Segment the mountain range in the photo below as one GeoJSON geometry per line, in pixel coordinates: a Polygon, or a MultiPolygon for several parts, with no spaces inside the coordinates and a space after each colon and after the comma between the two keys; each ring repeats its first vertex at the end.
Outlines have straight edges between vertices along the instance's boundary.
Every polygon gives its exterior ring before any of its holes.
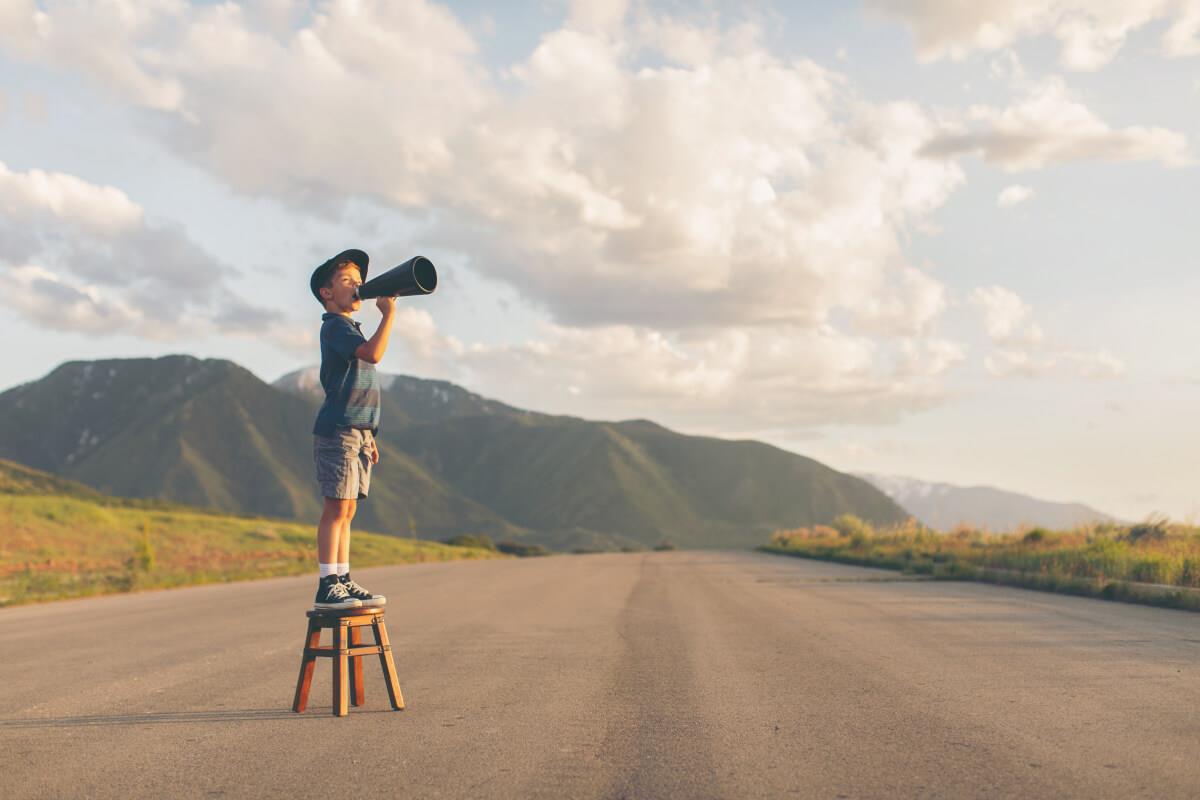
{"type": "MultiPolygon", "coordinates": [[[[827,522],[847,512],[877,524],[900,522],[909,516],[902,507],[866,481],[770,445],[679,434],[647,420],[603,422],[524,411],[477,395],[448,382],[392,375],[383,376],[379,465],[355,523],[366,529],[429,539],[468,532],[543,544],[558,549],[606,549],[653,546],[666,539],[681,547],[739,547],[760,544],[774,529],[827,522]]],[[[86,484],[102,492],[316,522],[321,503],[313,475],[311,426],[321,395],[315,369],[297,371],[269,385],[232,361],[170,357],[64,363],[43,378],[0,393],[0,456],[86,484]]]]}
{"type": "Polygon", "coordinates": [[[855,473],[877,487],[925,524],[938,530],[947,531],[963,524],[998,532],[1015,530],[1023,526],[1039,526],[1052,529],[1064,529],[1091,522],[1121,522],[1110,516],[1083,504],[1048,501],[1010,491],[984,486],[966,487],[896,476],[867,473],[855,473]]]}

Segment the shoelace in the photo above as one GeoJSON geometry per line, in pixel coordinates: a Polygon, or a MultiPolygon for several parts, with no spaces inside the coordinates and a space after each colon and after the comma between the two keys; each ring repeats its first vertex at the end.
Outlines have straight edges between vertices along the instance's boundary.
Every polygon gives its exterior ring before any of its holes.
{"type": "Polygon", "coordinates": [[[359,585],[352,579],[346,582],[341,584],[343,590],[352,596],[369,596],[371,593],[359,585]]]}
{"type": "Polygon", "coordinates": [[[345,587],[339,583],[335,583],[329,588],[328,595],[330,598],[343,599],[350,597],[345,587]]]}

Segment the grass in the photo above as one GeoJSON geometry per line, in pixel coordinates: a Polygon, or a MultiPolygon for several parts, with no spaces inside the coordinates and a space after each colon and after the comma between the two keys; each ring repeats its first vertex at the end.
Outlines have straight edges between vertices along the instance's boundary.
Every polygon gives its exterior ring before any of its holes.
{"type": "Polygon", "coordinates": [[[911,520],[903,525],[878,529],[855,517],[844,514],[831,525],[777,531],[762,551],[892,569],[944,579],[969,579],[1200,611],[1200,527],[1175,524],[1161,518],[1134,525],[1093,524],[1059,532],[1036,528],[998,535],[964,527],[942,534],[911,520]]]}
{"type": "MultiPolygon", "coordinates": [[[[230,516],[183,507],[131,503],[85,494],[41,494],[5,493],[0,486],[0,606],[109,593],[315,572],[315,526],[269,519],[230,516]]],[[[355,567],[463,559],[505,557],[491,550],[392,537],[353,531],[352,556],[355,567]]]]}

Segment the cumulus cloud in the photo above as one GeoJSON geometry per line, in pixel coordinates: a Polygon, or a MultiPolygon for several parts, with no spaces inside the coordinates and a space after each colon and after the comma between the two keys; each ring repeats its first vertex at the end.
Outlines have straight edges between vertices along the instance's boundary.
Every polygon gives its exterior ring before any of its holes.
{"type": "Polygon", "coordinates": [[[1108,351],[1086,352],[1048,341],[1039,325],[1032,320],[1032,309],[1016,292],[1000,286],[977,287],[969,296],[969,302],[981,311],[983,327],[995,346],[992,352],[984,358],[984,367],[996,377],[1072,377],[1086,379],[1108,379],[1120,377],[1125,371],[1124,363],[1108,351]]]}
{"type": "Polygon", "coordinates": [[[220,330],[234,335],[251,329],[290,350],[303,340],[291,333],[291,324],[276,310],[246,306],[225,284],[235,271],[195,243],[178,225],[148,221],[142,207],[117,187],[97,185],[73,175],[39,170],[13,171],[0,162],[0,273],[8,279],[13,305],[20,314],[46,328],[95,335],[128,334],[155,340],[177,339],[220,330]]]}
{"type": "Polygon", "coordinates": [[[1193,163],[1185,135],[1159,127],[1133,126],[1115,129],[1103,121],[1073,95],[1061,78],[1052,76],[1032,85],[1018,102],[1008,107],[974,106],[967,111],[965,129],[941,133],[930,142],[926,150],[930,155],[949,156],[977,153],[987,161],[1010,171],[1036,169],[1052,164],[1079,161],[1108,161],[1153,160],[1169,166],[1183,166],[1193,163]]]}
{"type": "Polygon", "coordinates": [[[613,325],[584,329],[545,324],[532,339],[515,345],[467,344],[439,332],[429,313],[408,307],[398,312],[393,340],[406,350],[405,358],[424,374],[465,382],[477,390],[526,407],[611,419],[645,416],[647,407],[692,430],[758,436],[834,422],[882,424],[917,409],[935,406],[946,396],[939,378],[966,356],[961,344],[939,338],[899,339],[883,343],[868,337],[848,335],[831,327],[734,329],[706,335],[694,331],[670,334],[643,326],[613,325]]]}
{"type": "Polygon", "coordinates": [[[1023,185],[1011,185],[1004,188],[999,194],[997,198],[997,205],[1001,208],[1011,208],[1024,202],[1033,196],[1033,191],[1030,187],[1023,185]]]}
{"type": "MultiPolygon", "coordinates": [[[[920,153],[936,126],[926,113],[911,103],[876,107],[856,100],[841,78],[806,60],[779,60],[763,46],[751,25],[722,30],[644,14],[630,20],[623,2],[575,4],[565,28],[547,33],[530,55],[497,80],[480,67],[471,37],[449,12],[434,3],[361,1],[322,4],[304,27],[282,33],[239,6],[164,5],[132,16],[111,36],[145,79],[134,81],[122,72],[90,71],[88,76],[144,106],[169,111],[168,143],[238,188],[310,207],[362,195],[418,214],[433,209],[444,243],[471,254],[484,271],[513,284],[561,323],[585,325],[616,323],[679,327],[739,324],[820,324],[840,308],[867,329],[905,333],[928,329],[941,308],[933,278],[915,276],[900,252],[904,235],[963,182],[959,167],[920,153]],[[137,87],[146,83],[179,88],[172,104],[137,87]],[[647,53],[664,65],[645,67],[647,53]],[[153,29],[155,48],[142,40],[153,29]]],[[[76,8],[51,2],[33,23],[64,37],[75,30],[76,8]]],[[[49,32],[21,50],[28,57],[60,63],[66,39],[52,47],[49,32]]]]}
{"type": "MultiPolygon", "coordinates": [[[[551,320],[540,336],[520,347],[501,348],[442,339],[426,320],[413,316],[400,340],[432,369],[452,370],[437,354],[448,353],[478,376],[525,375],[530,387],[561,384],[579,402],[620,403],[653,398],[714,417],[742,403],[762,424],[799,425],[834,419],[883,419],[938,401],[938,378],[962,359],[965,351],[937,330],[948,300],[941,280],[905,257],[906,243],[965,181],[956,157],[975,152],[1006,170],[1028,169],[1077,159],[1187,161],[1186,140],[1161,128],[1113,128],[1072,97],[1060,80],[1039,84],[1012,108],[977,107],[955,122],[910,102],[872,103],[858,96],[845,77],[808,60],[777,56],[756,27],[681,20],[620,2],[573,4],[563,28],[545,33],[527,57],[495,73],[484,67],[470,34],[446,8],[426,0],[331,0],[300,16],[284,6],[152,4],[123,16],[115,4],[95,33],[107,46],[75,41],[95,11],[51,1],[9,6],[4,42],[15,56],[78,70],[119,96],[153,111],[166,145],[236,189],[319,214],[338,214],[348,200],[364,198],[428,223],[422,239],[464,255],[478,272],[512,285],[551,320]],[[121,56],[103,64],[98,51],[114,45],[121,56]]],[[[58,256],[98,285],[104,278],[63,249],[58,256]]],[[[173,261],[187,263],[197,256],[183,248],[173,261]]],[[[1027,338],[1036,326],[1014,322],[1027,338]]],[[[113,248],[109,260],[135,255],[113,248]]]]}
{"type": "Polygon", "coordinates": [[[1008,47],[1023,38],[1050,34],[1059,42],[1061,64],[1073,70],[1095,70],[1110,62],[1133,32],[1150,24],[1166,22],[1166,29],[1161,38],[1161,50],[1167,56],[1189,56],[1200,52],[1200,4],[1195,0],[1130,0],[1100,3],[1093,0],[992,0],[970,3],[949,3],[938,0],[870,0],[869,6],[908,25],[914,35],[920,59],[930,61],[946,58],[960,60],[977,51],[990,51],[1008,47]]]}
{"type": "Polygon", "coordinates": [[[106,236],[121,234],[140,227],[143,220],[143,210],[118,188],[91,184],[71,175],[34,169],[23,173],[12,171],[0,161],[0,216],[25,224],[31,224],[48,217],[52,217],[91,233],[106,236]]]}

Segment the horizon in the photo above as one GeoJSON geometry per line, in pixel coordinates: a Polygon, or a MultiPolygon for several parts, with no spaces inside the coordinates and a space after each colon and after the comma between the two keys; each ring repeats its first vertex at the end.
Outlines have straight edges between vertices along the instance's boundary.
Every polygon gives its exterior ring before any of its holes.
{"type": "MultiPolygon", "coordinates": [[[[0,18],[0,270],[12,298],[0,335],[18,344],[0,367],[4,390],[47,374],[46,362],[152,356],[166,349],[234,361],[269,383],[315,360],[318,310],[306,286],[312,267],[347,246],[371,253],[371,276],[418,253],[437,263],[441,285],[429,298],[402,298],[384,372],[447,381],[519,408],[591,419],[646,419],[687,434],[762,441],[849,473],[875,473],[1086,504],[1121,519],[1200,520],[1200,433],[1191,422],[1200,394],[1200,322],[1192,311],[1200,280],[1189,267],[1198,246],[1190,210],[1196,207],[1200,29],[1181,6],[1136,3],[1108,10],[1072,1],[1041,9],[994,6],[947,11],[935,3],[770,4],[552,1],[499,14],[477,1],[183,3],[110,15],[103,6],[21,0],[0,18]]],[[[379,315],[366,306],[358,316],[369,333],[379,315]]]]}

